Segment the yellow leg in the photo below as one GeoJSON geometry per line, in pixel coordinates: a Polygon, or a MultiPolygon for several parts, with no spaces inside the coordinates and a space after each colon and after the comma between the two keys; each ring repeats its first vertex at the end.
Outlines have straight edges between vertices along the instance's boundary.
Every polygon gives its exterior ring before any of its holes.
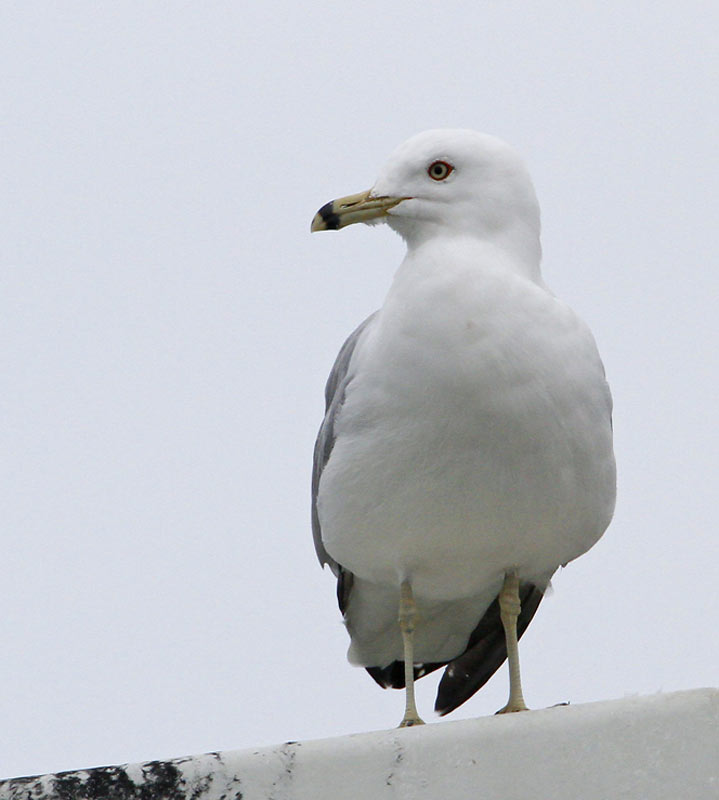
{"type": "Polygon", "coordinates": [[[419,717],[416,707],[414,688],[413,654],[413,637],[417,612],[409,580],[401,583],[399,611],[399,623],[403,641],[404,664],[405,674],[405,713],[399,727],[406,727],[424,724],[423,720],[419,717]]]}
{"type": "Polygon", "coordinates": [[[506,713],[528,710],[523,697],[520,674],[517,628],[517,620],[521,610],[519,591],[519,580],[516,570],[506,572],[504,583],[499,595],[500,615],[505,633],[510,681],[510,692],[507,705],[496,713],[506,713]]]}

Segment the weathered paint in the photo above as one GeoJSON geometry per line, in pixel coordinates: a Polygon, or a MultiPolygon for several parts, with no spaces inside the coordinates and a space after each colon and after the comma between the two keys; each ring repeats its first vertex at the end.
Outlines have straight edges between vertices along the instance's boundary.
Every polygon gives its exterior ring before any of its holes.
{"type": "Polygon", "coordinates": [[[374,800],[477,800],[525,800],[529,797],[551,797],[555,800],[605,800],[610,797],[649,800],[715,800],[719,795],[719,689],[698,690],[576,706],[557,707],[526,713],[451,722],[306,742],[291,742],[275,747],[222,753],[0,781],[0,800],[357,800],[364,797],[374,800]]]}

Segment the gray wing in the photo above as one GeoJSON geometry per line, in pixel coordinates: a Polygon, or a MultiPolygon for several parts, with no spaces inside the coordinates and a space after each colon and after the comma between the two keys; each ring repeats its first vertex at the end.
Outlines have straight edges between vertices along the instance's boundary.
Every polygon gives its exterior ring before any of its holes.
{"type": "Polygon", "coordinates": [[[329,376],[325,389],[325,415],[315,443],[313,463],[312,486],[312,525],[315,548],[321,564],[329,564],[335,575],[340,576],[341,567],[329,556],[322,543],[321,530],[317,509],[318,489],[322,472],[329,459],[335,440],[334,426],[337,415],[344,401],[346,387],[351,379],[348,375],[349,364],[359,339],[376,316],[376,311],[357,327],[344,343],[339,352],[329,376]]]}

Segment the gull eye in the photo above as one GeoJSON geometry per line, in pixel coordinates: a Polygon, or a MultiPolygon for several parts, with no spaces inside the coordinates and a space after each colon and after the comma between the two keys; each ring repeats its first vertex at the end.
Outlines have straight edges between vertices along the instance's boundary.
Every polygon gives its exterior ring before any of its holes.
{"type": "Polygon", "coordinates": [[[429,177],[436,181],[440,181],[444,180],[453,172],[454,168],[451,164],[441,160],[439,160],[432,163],[427,170],[429,177]]]}

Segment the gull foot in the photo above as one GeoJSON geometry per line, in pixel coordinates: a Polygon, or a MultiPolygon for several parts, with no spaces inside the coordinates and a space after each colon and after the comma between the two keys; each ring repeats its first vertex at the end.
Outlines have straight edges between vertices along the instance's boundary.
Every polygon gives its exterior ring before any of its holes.
{"type": "Polygon", "coordinates": [[[495,715],[518,712],[527,711],[531,710],[522,702],[520,703],[509,703],[495,713],[495,715]]]}
{"type": "Polygon", "coordinates": [[[411,727],[419,725],[425,725],[424,721],[418,716],[406,716],[401,722],[398,727],[400,728],[407,727],[411,727]]]}

